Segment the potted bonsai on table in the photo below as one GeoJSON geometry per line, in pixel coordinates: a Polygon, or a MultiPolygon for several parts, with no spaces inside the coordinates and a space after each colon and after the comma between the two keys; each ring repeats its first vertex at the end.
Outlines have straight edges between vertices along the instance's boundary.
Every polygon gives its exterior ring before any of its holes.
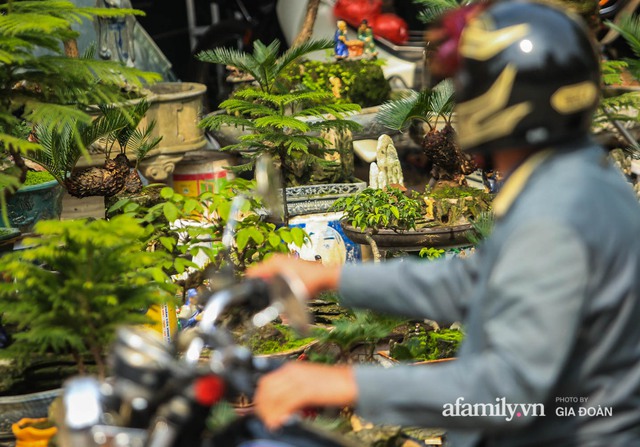
{"type": "Polygon", "coordinates": [[[73,25],[84,18],[121,16],[141,13],[130,9],[78,7],[68,0],[40,0],[36,6],[29,0],[11,0],[0,5],[0,53],[4,56],[0,68],[0,102],[2,109],[0,116],[0,201],[4,223],[9,223],[6,202],[24,181],[28,167],[23,158],[26,152],[40,150],[38,142],[25,138],[34,125],[46,123],[49,129],[60,129],[74,126],[78,123],[88,124],[92,119],[85,109],[91,104],[120,102],[131,97],[132,92],[141,90],[144,84],[159,79],[159,75],[143,72],[114,61],[94,60],[92,50],[79,57],[72,51],[78,32],[73,30],[73,25]]]}
{"type": "MultiPolygon", "coordinates": [[[[110,220],[40,221],[35,228],[37,237],[25,239],[25,249],[0,256],[0,269],[3,273],[3,279],[0,283],[0,312],[11,336],[12,343],[0,351],[0,356],[8,360],[2,366],[1,377],[5,380],[14,376],[14,384],[5,383],[3,394],[19,394],[40,391],[34,382],[24,383],[26,369],[37,365],[58,365],[51,371],[56,372],[62,364],[73,363],[70,374],[86,373],[91,363],[102,377],[106,372],[104,357],[106,349],[114,337],[116,325],[152,323],[145,313],[146,308],[172,301],[175,287],[160,267],[170,259],[166,253],[147,251],[144,238],[148,230],[128,216],[118,216],[110,220]]],[[[60,391],[43,391],[42,395],[27,394],[26,399],[16,396],[0,398],[1,431],[8,431],[8,424],[25,416],[21,411],[37,409],[45,414],[31,412],[30,417],[46,416],[46,408],[33,407],[33,401],[42,401],[46,406],[60,391]]],[[[59,387],[63,377],[59,377],[54,387],[59,387]]],[[[49,380],[44,388],[52,386],[49,380]]]]}
{"type": "MultiPolygon", "coordinates": [[[[199,58],[204,61],[232,66],[254,78],[256,83],[239,90],[219,106],[227,113],[213,113],[202,119],[201,126],[211,130],[217,130],[224,126],[236,126],[244,130],[236,143],[227,146],[222,149],[239,151],[248,159],[248,163],[232,168],[237,172],[252,170],[255,157],[264,152],[271,154],[279,167],[286,186],[303,188],[284,193],[285,204],[288,198],[305,193],[305,186],[311,184],[333,184],[352,180],[348,160],[352,160],[351,147],[328,150],[329,131],[335,132],[333,138],[344,139],[344,134],[361,127],[346,116],[361,109],[356,105],[339,101],[329,92],[293,91],[280,85],[279,77],[289,66],[303,56],[313,51],[332,48],[334,42],[327,40],[305,42],[289,49],[279,56],[280,42],[274,41],[269,46],[258,41],[254,43],[254,53],[250,54],[222,48],[200,53],[199,58]]],[[[335,189],[349,190],[349,184],[340,183],[344,186],[335,189]]],[[[324,194],[331,195],[332,191],[325,189],[324,194]]],[[[290,210],[285,206],[288,215],[290,210]]]]}

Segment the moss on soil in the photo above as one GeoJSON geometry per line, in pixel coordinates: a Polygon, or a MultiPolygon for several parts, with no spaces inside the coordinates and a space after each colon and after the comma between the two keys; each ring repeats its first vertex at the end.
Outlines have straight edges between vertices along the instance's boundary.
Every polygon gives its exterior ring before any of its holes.
{"type": "Polygon", "coordinates": [[[394,359],[402,361],[415,361],[436,360],[446,358],[450,358],[454,356],[463,338],[463,333],[457,330],[447,329],[443,329],[439,331],[426,331],[421,325],[417,330],[413,330],[407,334],[402,342],[394,344],[390,349],[390,354],[394,359]]]}
{"type": "Polygon", "coordinates": [[[55,180],[55,178],[47,171],[27,171],[26,178],[23,187],[40,184],[55,180]]]}
{"type": "Polygon", "coordinates": [[[284,352],[302,347],[316,339],[314,336],[302,338],[298,337],[294,330],[287,326],[281,324],[273,323],[256,330],[251,334],[249,338],[245,340],[241,340],[242,344],[250,348],[253,353],[258,355],[265,354],[272,354],[284,352]]]}

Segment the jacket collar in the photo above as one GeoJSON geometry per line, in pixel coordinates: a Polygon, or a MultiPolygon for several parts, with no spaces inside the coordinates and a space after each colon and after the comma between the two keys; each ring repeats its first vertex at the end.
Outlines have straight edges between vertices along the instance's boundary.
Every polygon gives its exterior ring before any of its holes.
{"type": "Polygon", "coordinates": [[[493,202],[493,211],[496,218],[502,218],[508,212],[512,205],[523,190],[534,171],[550,156],[553,151],[548,149],[534,153],[511,174],[503,185],[493,202]]]}

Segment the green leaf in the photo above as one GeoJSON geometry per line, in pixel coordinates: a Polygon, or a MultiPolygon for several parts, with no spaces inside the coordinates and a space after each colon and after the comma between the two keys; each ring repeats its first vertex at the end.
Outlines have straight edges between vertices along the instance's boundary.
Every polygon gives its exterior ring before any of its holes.
{"type": "Polygon", "coordinates": [[[268,242],[270,246],[274,248],[278,246],[280,244],[281,240],[281,238],[275,233],[270,233],[268,237],[268,242]]]}
{"type": "Polygon", "coordinates": [[[247,231],[251,239],[253,239],[256,244],[262,244],[264,241],[264,236],[257,228],[253,227],[247,229],[247,231]]]}
{"type": "Polygon", "coordinates": [[[172,251],[175,245],[176,240],[175,242],[174,238],[170,237],[160,237],[159,240],[162,245],[169,251],[172,251]]]}
{"type": "Polygon", "coordinates": [[[286,244],[290,244],[294,241],[293,236],[290,230],[286,229],[283,231],[279,232],[282,239],[286,244]]]}
{"type": "Polygon", "coordinates": [[[166,202],[163,206],[163,212],[165,217],[169,222],[173,222],[178,218],[179,212],[179,211],[175,204],[174,204],[170,202],[166,202]]]}
{"type": "Polygon", "coordinates": [[[236,244],[239,251],[243,251],[247,245],[250,238],[250,233],[249,229],[242,229],[237,231],[236,238],[236,244]]]}
{"type": "Polygon", "coordinates": [[[292,228],[291,229],[291,233],[293,240],[293,242],[296,246],[301,247],[305,244],[304,243],[306,236],[306,232],[302,229],[298,227],[294,227],[292,228]]]}

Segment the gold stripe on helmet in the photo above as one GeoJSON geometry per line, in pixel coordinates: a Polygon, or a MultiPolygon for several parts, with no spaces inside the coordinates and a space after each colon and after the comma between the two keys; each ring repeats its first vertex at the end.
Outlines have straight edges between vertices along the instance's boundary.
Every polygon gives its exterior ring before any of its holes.
{"type": "Polygon", "coordinates": [[[520,121],[532,111],[532,102],[523,102],[506,108],[512,91],[516,75],[516,67],[512,64],[508,64],[490,88],[482,95],[457,105],[456,109],[458,125],[458,134],[460,146],[464,148],[473,147],[488,141],[507,135],[512,132],[520,121]]]}
{"type": "Polygon", "coordinates": [[[561,87],[552,94],[550,101],[552,106],[558,113],[565,114],[570,114],[592,107],[599,96],[598,88],[592,81],[584,81],[579,83],[561,87]]]}
{"type": "Polygon", "coordinates": [[[526,36],[530,30],[529,24],[519,24],[496,30],[487,29],[487,25],[482,19],[476,19],[471,21],[465,28],[461,36],[461,41],[459,49],[461,55],[467,58],[483,61],[486,61],[505,49],[512,44],[526,36]]]}

